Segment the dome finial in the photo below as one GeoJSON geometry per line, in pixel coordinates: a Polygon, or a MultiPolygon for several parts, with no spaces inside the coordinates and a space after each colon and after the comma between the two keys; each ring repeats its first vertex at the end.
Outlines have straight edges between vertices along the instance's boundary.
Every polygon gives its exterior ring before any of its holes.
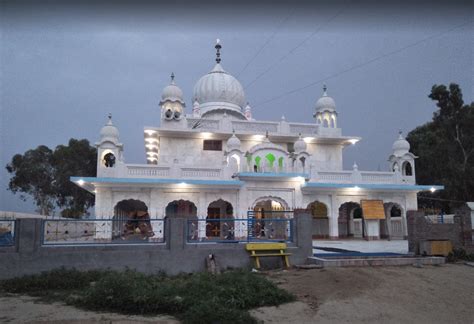
{"type": "Polygon", "coordinates": [[[398,139],[403,139],[403,132],[401,128],[398,130],[398,139]]]}
{"type": "Polygon", "coordinates": [[[174,72],[172,72],[170,77],[171,79],[171,84],[175,84],[174,80],[175,78],[174,72]]]}
{"type": "Polygon", "coordinates": [[[327,96],[327,87],[325,83],[323,86],[323,96],[327,96]]]}
{"type": "Polygon", "coordinates": [[[221,61],[220,54],[220,50],[222,47],[220,44],[220,39],[216,39],[216,43],[215,47],[216,51],[216,61],[218,65],[221,61]]]}
{"type": "Polygon", "coordinates": [[[107,125],[112,125],[112,113],[109,112],[108,115],[108,120],[107,125]]]}

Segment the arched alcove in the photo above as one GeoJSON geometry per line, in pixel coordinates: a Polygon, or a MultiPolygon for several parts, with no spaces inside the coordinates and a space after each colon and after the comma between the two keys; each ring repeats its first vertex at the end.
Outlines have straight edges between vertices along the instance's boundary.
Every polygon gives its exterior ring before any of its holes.
{"type": "Polygon", "coordinates": [[[307,205],[307,209],[311,211],[312,219],[312,234],[313,238],[329,238],[329,226],[328,209],[325,204],[318,201],[315,201],[307,205]]]}

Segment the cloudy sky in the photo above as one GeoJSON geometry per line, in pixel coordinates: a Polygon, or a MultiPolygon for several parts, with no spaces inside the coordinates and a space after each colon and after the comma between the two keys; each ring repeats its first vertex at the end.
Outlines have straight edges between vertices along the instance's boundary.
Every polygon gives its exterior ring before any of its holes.
{"type": "Polygon", "coordinates": [[[329,93],[336,101],[339,117],[338,121],[344,135],[362,136],[362,142],[345,150],[345,168],[349,168],[356,160],[362,170],[387,170],[386,161],[399,128],[406,132],[430,120],[435,106],[427,96],[433,84],[459,83],[466,101],[473,101],[473,26],[472,5],[468,2],[396,2],[380,5],[374,2],[342,1],[330,2],[269,2],[256,5],[250,2],[239,2],[232,6],[220,1],[196,4],[181,2],[171,6],[158,3],[134,2],[133,6],[125,3],[85,2],[68,5],[47,1],[33,3],[3,0],[1,10],[0,141],[0,210],[31,211],[35,209],[6,190],[9,176],[4,167],[14,155],[43,144],[52,148],[73,138],[86,138],[94,143],[109,111],[119,129],[125,148],[126,163],[145,163],[142,126],[159,126],[159,101],[162,88],[168,84],[171,72],[175,72],[177,84],[183,89],[189,111],[193,86],[198,79],[213,67],[215,56],[214,44],[217,37],[222,41],[222,65],[242,83],[256,119],[279,120],[283,114],[290,121],[311,122],[315,102],[321,96],[323,83],[327,84],[329,93]]]}

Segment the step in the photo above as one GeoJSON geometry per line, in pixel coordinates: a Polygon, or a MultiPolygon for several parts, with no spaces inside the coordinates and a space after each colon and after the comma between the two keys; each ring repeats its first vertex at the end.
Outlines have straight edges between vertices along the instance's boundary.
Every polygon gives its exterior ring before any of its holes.
{"type": "Polygon", "coordinates": [[[414,265],[418,266],[429,265],[437,265],[445,263],[445,257],[422,257],[404,256],[398,257],[394,256],[384,257],[372,257],[368,256],[364,257],[342,257],[338,258],[332,257],[314,257],[308,257],[308,264],[315,264],[326,268],[333,267],[354,267],[377,266],[391,266],[414,265]]]}

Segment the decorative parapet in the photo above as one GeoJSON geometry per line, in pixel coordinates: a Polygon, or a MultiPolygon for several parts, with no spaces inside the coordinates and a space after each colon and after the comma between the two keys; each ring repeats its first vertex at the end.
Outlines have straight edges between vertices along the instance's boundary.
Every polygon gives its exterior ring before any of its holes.
{"type": "Polygon", "coordinates": [[[250,121],[240,121],[234,120],[233,122],[232,120],[232,125],[233,129],[237,132],[250,132],[254,133],[257,132],[264,133],[268,131],[268,132],[273,133],[278,133],[279,131],[279,123],[277,122],[250,121]]]}

